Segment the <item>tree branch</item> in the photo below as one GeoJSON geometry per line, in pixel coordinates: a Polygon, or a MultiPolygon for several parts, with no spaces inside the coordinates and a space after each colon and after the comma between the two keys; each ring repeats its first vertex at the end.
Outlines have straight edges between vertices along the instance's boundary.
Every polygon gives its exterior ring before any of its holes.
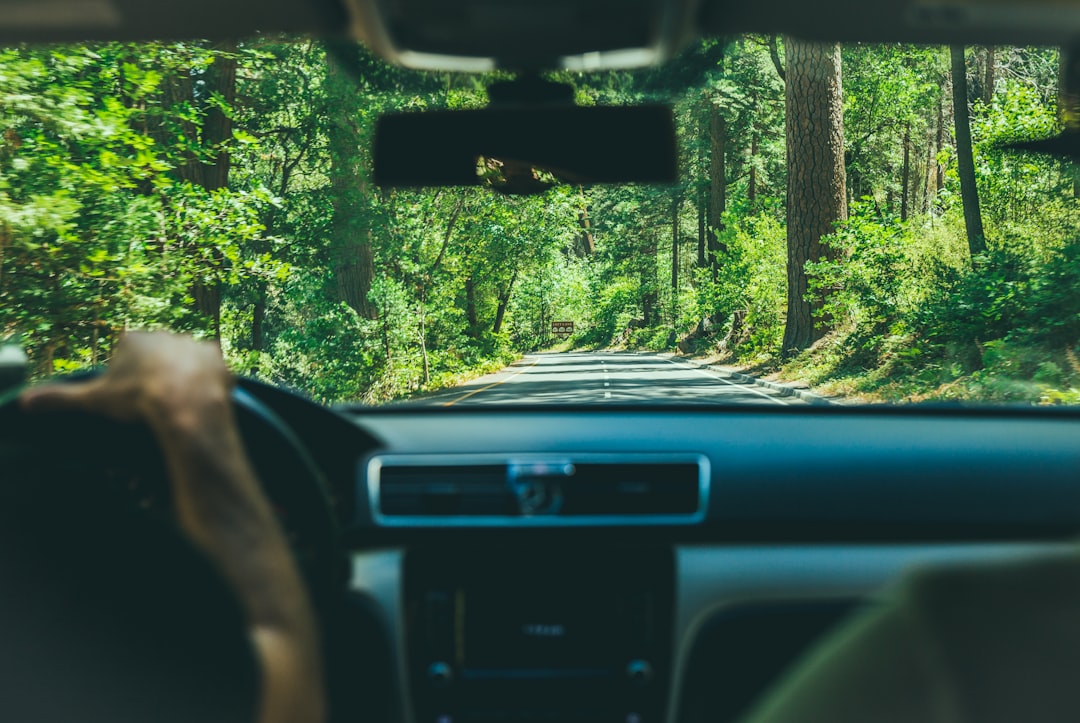
{"type": "Polygon", "coordinates": [[[774,34],[769,37],[769,51],[771,60],[778,75],[781,80],[786,82],[786,73],[779,54],[778,41],[778,36],[774,34]]]}

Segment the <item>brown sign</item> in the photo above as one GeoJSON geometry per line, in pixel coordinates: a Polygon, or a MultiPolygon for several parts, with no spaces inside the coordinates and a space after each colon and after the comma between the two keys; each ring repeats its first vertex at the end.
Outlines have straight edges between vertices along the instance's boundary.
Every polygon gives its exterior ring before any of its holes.
{"type": "Polygon", "coordinates": [[[574,332],[574,323],[569,321],[554,321],[551,325],[551,333],[555,336],[561,339],[569,338],[574,332]]]}

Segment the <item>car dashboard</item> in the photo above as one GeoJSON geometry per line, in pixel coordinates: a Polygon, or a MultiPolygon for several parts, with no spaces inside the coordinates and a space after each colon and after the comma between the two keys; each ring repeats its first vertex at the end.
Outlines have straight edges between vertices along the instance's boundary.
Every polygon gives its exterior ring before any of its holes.
{"type": "Polygon", "coordinates": [[[735,408],[591,407],[441,409],[406,405],[386,408],[343,408],[296,426],[330,477],[349,556],[348,589],[379,640],[359,670],[382,670],[383,686],[354,685],[387,719],[425,722],[589,720],[623,722],[737,720],[812,644],[856,611],[876,604],[905,571],[924,565],[975,564],[1067,548],[1080,523],[1080,418],[1073,412],[1018,409],[735,408]]]}

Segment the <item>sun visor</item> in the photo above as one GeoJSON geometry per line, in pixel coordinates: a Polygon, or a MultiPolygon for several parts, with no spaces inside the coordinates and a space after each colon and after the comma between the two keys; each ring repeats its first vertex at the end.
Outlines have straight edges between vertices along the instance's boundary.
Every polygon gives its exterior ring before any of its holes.
{"type": "Polygon", "coordinates": [[[325,37],[342,36],[349,31],[349,18],[341,0],[232,0],[225,2],[216,0],[0,0],[0,43],[77,42],[103,40],[129,41],[206,39],[213,40],[245,38],[260,33],[308,33],[325,37]]]}
{"type": "Polygon", "coordinates": [[[577,70],[601,70],[650,66],[670,57],[695,33],[691,24],[697,0],[344,0],[354,20],[354,33],[382,58],[409,68],[482,72],[497,68],[524,70],[563,68],[577,70]]]}
{"type": "Polygon", "coordinates": [[[746,2],[742,0],[702,0],[700,28],[705,35],[749,33],[778,34],[785,33],[811,40],[847,42],[897,42],[935,44],[1064,44],[1080,36],[1080,4],[1073,0],[875,0],[831,0],[826,4],[794,0],[773,0],[767,3],[746,2]]]}
{"type": "Polygon", "coordinates": [[[384,115],[377,125],[374,152],[374,177],[377,184],[394,187],[457,186],[487,185],[505,193],[534,193],[560,183],[671,183],[678,179],[674,121],[671,109],[660,104],[626,107],[526,107],[384,115]]]}

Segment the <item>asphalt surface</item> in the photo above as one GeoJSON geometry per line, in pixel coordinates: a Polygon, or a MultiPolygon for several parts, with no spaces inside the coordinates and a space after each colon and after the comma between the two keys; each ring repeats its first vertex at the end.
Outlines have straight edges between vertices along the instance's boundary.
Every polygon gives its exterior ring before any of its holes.
{"type": "Polygon", "coordinates": [[[597,353],[541,353],[529,355],[510,367],[454,388],[411,402],[437,406],[466,406],[512,404],[550,404],[567,405],[590,404],[615,404],[800,405],[806,402],[757,385],[751,382],[730,380],[717,373],[662,356],[649,354],[601,352],[597,353]]]}

